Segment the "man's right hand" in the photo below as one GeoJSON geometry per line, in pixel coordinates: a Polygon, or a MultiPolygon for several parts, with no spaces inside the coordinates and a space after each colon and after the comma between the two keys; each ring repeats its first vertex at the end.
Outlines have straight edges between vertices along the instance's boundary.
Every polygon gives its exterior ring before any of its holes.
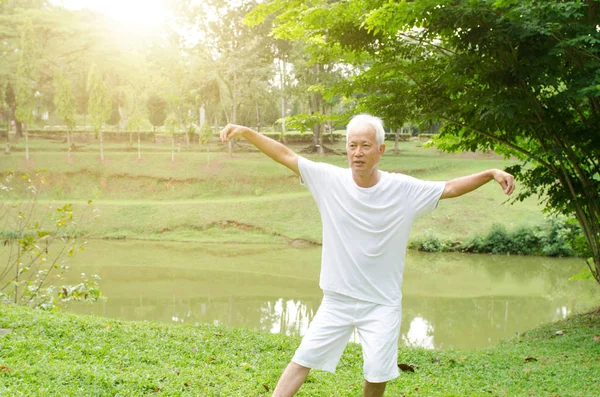
{"type": "Polygon", "coordinates": [[[247,127],[233,124],[229,124],[219,132],[221,141],[226,142],[238,137],[243,137],[265,154],[274,160],[288,168],[298,175],[300,175],[298,164],[298,155],[290,149],[278,142],[247,127]]]}
{"type": "Polygon", "coordinates": [[[233,139],[233,138],[244,137],[244,134],[251,131],[249,128],[242,126],[233,124],[229,124],[220,131],[220,138],[222,142],[227,142],[233,139]]]}

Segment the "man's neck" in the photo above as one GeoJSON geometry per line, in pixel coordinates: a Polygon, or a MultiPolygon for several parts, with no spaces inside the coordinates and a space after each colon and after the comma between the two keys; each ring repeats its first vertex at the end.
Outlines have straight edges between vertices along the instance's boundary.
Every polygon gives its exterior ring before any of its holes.
{"type": "Polygon", "coordinates": [[[374,186],[379,182],[380,178],[380,174],[379,170],[375,169],[367,174],[360,174],[353,172],[352,175],[354,181],[359,187],[364,188],[368,188],[374,186]]]}

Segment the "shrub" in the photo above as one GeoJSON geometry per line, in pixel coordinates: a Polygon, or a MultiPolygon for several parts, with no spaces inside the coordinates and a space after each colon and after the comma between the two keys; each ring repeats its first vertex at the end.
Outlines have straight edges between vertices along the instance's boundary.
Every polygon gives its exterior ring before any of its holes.
{"type": "Polygon", "coordinates": [[[529,227],[520,227],[509,233],[504,225],[494,224],[485,236],[475,236],[463,242],[453,241],[443,241],[429,232],[425,237],[412,242],[409,247],[415,249],[427,252],[452,252],[456,251],[474,253],[510,254],[525,255],[556,256],[589,256],[584,236],[578,224],[574,221],[561,218],[550,218],[544,225],[529,227]]]}
{"type": "Polygon", "coordinates": [[[5,262],[0,265],[0,303],[12,303],[47,309],[54,309],[61,303],[77,300],[94,302],[102,296],[97,283],[98,278],[95,274],[89,277],[82,273],[81,282],[74,285],[58,285],[68,270],[67,259],[83,248],[84,241],[79,238],[80,234],[77,229],[83,218],[76,215],[71,204],[39,210],[37,201],[38,187],[44,180],[40,173],[33,176],[25,175],[21,178],[27,186],[28,199],[14,203],[10,202],[10,195],[15,183],[15,175],[9,170],[0,181],[0,219],[4,220],[0,234],[4,239],[0,254],[5,262]]]}

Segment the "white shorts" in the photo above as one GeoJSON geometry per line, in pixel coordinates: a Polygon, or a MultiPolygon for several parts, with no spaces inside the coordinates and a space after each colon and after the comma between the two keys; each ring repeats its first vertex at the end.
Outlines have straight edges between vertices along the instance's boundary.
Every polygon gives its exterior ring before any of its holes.
{"type": "Polygon", "coordinates": [[[305,367],[334,372],[352,333],[356,328],[363,351],[363,366],[364,376],[367,381],[374,383],[384,382],[397,377],[399,373],[397,365],[398,343],[401,320],[401,307],[382,305],[355,299],[341,294],[325,291],[323,299],[320,306],[292,360],[295,363],[305,367]]]}

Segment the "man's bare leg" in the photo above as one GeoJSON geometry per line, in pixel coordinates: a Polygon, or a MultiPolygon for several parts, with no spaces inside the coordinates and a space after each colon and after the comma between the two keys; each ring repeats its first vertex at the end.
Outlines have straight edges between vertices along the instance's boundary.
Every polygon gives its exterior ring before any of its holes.
{"type": "Polygon", "coordinates": [[[302,385],[311,369],[292,362],[290,362],[282,374],[275,388],[272,397],[292,397],[302,385]]]}
{"type": "Polygon", "coordinates": [[[364,386],[363,397],[382,397],[384,393],[387,382],[377,383],[372,383],[365,380],[364,386]]]}

